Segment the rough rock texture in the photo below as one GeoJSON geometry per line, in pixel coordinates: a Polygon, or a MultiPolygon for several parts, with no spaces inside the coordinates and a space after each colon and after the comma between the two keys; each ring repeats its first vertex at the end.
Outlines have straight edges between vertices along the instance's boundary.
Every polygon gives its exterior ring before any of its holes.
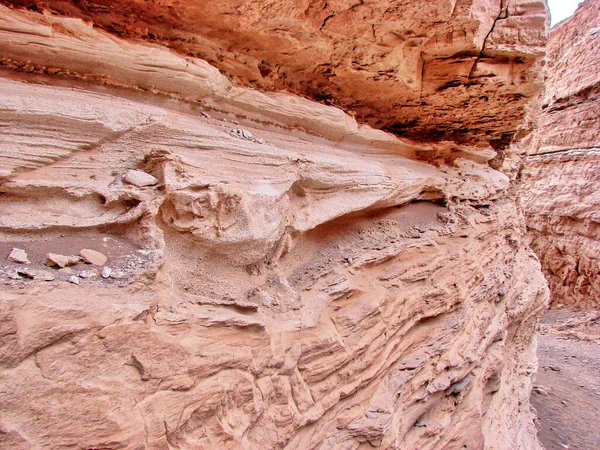
{"type": "Polygon", "coordinates": [[[574,16],[554,29],[549,40],[546,71],[547,84],[542,103],[543,110],[539,120],[539,130],[531,139],[526,169],[523,173],[524,186],[523,203],[533,248],[539,256],[551,288],[553,303],[569,304],[585,308],[600,306],[600,42],[600,0],[587,0],[578,10],[574,16]]]}
{"type": "MultiPolygon", "coordinates": [[[[286,90],[341,107],[353,113],[360,122],[420,141],[446,140],[485,146],[491,141],[497,148],[509,144],[522,121],[524,106],[535,91],[536,70],[531,70],[545,43],[546,6],[544,0],[444,0],[428,1],[330,0],[326,1],[236,0],[213,1],[199,0],[165,0],[149,2],[134,0],[59,1],[37,0],[2,0],[4,4],[21,6],[82,18],[120,36],[160,43],[187,55],[204,59],[239,82],[264,90],[286,90]]],[[[19,45],[16,51],[3,52],[6,64],[26,63],[31,60],[19,45]]],[[[59,58],[52,69],[62,69],[59,58]]]]}
{"type": "MultiPolygon", "coordinates": [[[[509,177],[488,165],[496,152],[459,147],[451,163],[426,164],[418,155],[437,153],[439,146],[405,141],[358,124],[342,111],[285,93],[267,94],[235,86],[204,61],[183,57],[153,44],[122,40],[74,19],[0,8],[0,44],[4,55],[18,54],[30,61],[19,66],[7,55],[0,99],[0,210],[0,275],[0,448],[205,449],[538,449],[529,396],[536,366],[534,331],[548,294],[539,263],[527,245],[524,221],[512,197],[509,177]],[[102,252],[108,259],[101,273],[82,262],[59,270],[42,265],[48,253],[77,254],[84,248],[102,252]],[[137,187],[122,179],[131,170],[140,170],[158,179],[157,185],[137,187]],[[26,268],[5,258],[12,247],[24,248],[31,260],[26,268]],[[21,278],[23,271],[48,271],[53,277],[21,278]],[[190,102],[199,101],[212,109],[209,117],[190,102]],[[185,103],[144,91],[172,95],[185,103]],[[146,90],[130,90],[138,81],[146,90]]],[[[524,32],[520,49],[539,51],[524,32]]],[[[471,3],[458,1],[455,6],[462,16],[471,3]]],[[[517,122],[506,121],[501,132],[511,133],[517,122]]],[[[470,114],[485,123],[486,109],[470,114]]],[[[520,2],[537,11],[540,2],[520,2]]],[[[534,91],[533,80],[520,86],[534,91]]]]}

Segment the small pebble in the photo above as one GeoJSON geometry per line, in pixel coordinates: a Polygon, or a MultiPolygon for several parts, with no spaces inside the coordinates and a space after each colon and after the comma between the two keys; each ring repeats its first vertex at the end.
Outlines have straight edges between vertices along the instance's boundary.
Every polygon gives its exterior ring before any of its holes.
{"type": "Polygon", "coordinates": [[[111,276],[112,270],[110,267],[104,267],[101,274],[102,278],[108,278],[111,276]]]}
{"type": "Polygon", "coordinates": [[[69,282],[74,284],[79,285],[80,283],[80,278],[77,276],[72,276],[69,278],[69,282]]]}
{"type": "Polygon", "coordinates": [[[253,135],[248,131],[244,129],[238,128],[236,128],[231,131],[231,134],[241,139],[243,139],[251,141],[254,139],[253,135]]]}
{"type": "Polygon", "coordinates": [[[99,273],[97,271],[91,270],[84,270],[80,272],[79,272],[78,276],[81,278],[90,278],[97,277],[99,273]]]}
{"type": "Polygon", "coordinates": [[[137,187],[142,187],[153,186],[159,183],[158,179],[151,175],[145,172],[138,170],[129,170],[123,179],[126,182],[137,187]]]}

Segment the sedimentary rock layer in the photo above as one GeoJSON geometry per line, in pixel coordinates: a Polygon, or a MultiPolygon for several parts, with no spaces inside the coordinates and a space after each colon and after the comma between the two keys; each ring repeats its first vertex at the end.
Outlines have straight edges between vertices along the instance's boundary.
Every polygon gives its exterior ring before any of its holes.
{"type": "Polygon", "coordinates": [[[598,118],[600,109],[600,2],[587,0],[578,10],[574,16],[553,30],[548,46],[546,73],[547,84],[542,106],[543,110],[539,120],[539,131],[532,136],[524,179],[523,203],[531,236],[531,244],[541,260],[551,288],[553,302],[587,308],[600,306],[600,124],[598,118]]]}
{"type": "MultiPolygon", "coordinates": [[[[5,281],[1,299],[3,332],[0,413],[3,443],[14,448],[353,448],[368,443],[385,448],[435,448],[450,447],[535,448],[535,441],[527,398],[535,364],[532,336],[545,293],[542,277],[525,244],[526,238],[513,202],[500,198],[509,181],[501,174],[464,159],[445,171],[392,154],[367,155],[360,149],[245,127],[265,144],[234,136],[231,123],[90,92],[2,81],[3,134],[34,149],[12,154],[14,175],[2,184],[0,229],[5,243],[17,242],[30,252],[41,246],[57,253],[63,249],[55,239],[84,239],[91,234],[122,235],[161,258],[122,284],[109,278],[84,280],[78,287],[63,281],[5,281]],[[120,181],[128,169],[138,167],[160,179],[158,187],[137,188],[120,181]],[[448,207],[425,200],[455,198],[448,207]]],[[[3,156],[13,146],[5,142],[3,156]]]]}
{"type": "Polygon", "coordinates": [[[538,448],[528,396],[536,367],[534,328],[549,295],[537,260],[528,247],[524,222],[510,193],[510,178],[489,166],[495,151],[457,145],[450,163],[427,164],[417,159],[450,146],[409,142],[362,125],[339,110],[284,93],[266,94],[235,86],[204,61],[179,55],[156,45],[119,39],[74,19],[1,8],[0,39],[7,71],[0,80],[0,209],[0,336],[0,446],[8,448],[211,449],[347,449],[538,448]],[[82,249],[99,250],[108,260],[95,267],[80,261],[61,269],[44,265],[47,254],[85,255],[82,249]],[[29,264],[6,259],[12,247],[25,251],[29,264]],[[27,55],[28,62],[16,62],[16,54],[27,55]]]}
{"type": "MultiPolygon", "coordinates": [[[[240,83],[262,90],[286,90],[351,111],[360,122],[424,142],[447,140],[484,147],[491,142],[498,147],[507,146],[521,123],[524,107],[536,88],[537,71],[531,67],[543,51],[545,39],[546,6],[544,0],[438,0],[434,2],[418,1],[338,0],[332,1],[230,0],[217,2],[204,0],[140,2],[135,0],[93,1],[4,0],[0,3],[81,18],[119,36],[163,44],[185,55],[202,58],[240,83]]],[[[11,52],[5,56],[22,63],[28,60],[27,53],[11,52]]],[[[55,68],[61,68],[60,54],[56,54],[55,68]]]]}

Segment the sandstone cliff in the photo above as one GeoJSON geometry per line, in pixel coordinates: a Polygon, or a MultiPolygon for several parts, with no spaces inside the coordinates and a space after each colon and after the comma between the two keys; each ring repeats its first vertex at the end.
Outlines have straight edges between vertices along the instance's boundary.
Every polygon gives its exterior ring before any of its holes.
{"type": "Polygon", "coordinates": [[[282,3],[236,2],[237,8],[259,8],[213,24],[197,22],[206,32],[193,34],[201,2],[155,2],[139,13],[149,28],[137,30],[131,21],[132,1],[110,11],[111,25],[103,21],[110,6],[80,2],[28,2],[31,10],[49,6],[55,12],[82,15],[130,39],[123,39],[73,17],[0,7],[0,43],[4,71],[0,80],[0,251],[0,336],[0,446],[4,448],[141,449],[367,449],[538,449],[528,397],[536,368],[534,330],[549,295],[537,260],[528,247],[524,222],[510,193],[510,177],[496,169],[494,145],[504,158],[517,158],[507,144],[519,127],[527,97],[536,91],[534,63],[544,39],[545,8],[542,2],[525,0],[512,3],[449,1],[433,5],[396,2],[392,17],[414,21],[400,45],[358,40],[365,47],[353,57],[362,64],[384,47],[402,50],[386,67],[397,66],[402,81],[389,86],[351,79],[347,45],[338,17],[361,19],[377,38],[390,21],[351,11],[382,10],[382,2],[366,2],[325,19],[312,3],[301,20],[282,3]],[[284,67],[291,84],[278,85],[272,76],[254,84],[306,94],[299,86],[320,86],[312,65],[330,52],[340,71],[325,84],[332,100],[364,119],[406,114],[416,121],[407,141],[360,123],[339,109],[282,92],[261,92],[247,88],[256,75],[242,71],[243,61],[265,58],[284,67]],[[281,46],[268,55],[268,42],[279,34],[306,46],[307,55],[277,63],[281,46]],[[265,28],[241,35],[248,49],[231,47],[238,39],[218,27],[241,28],[248,15],[265,28]],[[436,83],[423,83],[423,63],[413,62],[413,46],[435,60],[436,83]],[[167,40],[159,31],[196,37],[199,43],[171,51],[160,45],[167,40]],[[230,78],[190,52],[212,52],[218,44],[226,48],[220,67],[230,78]],[[97,250],[109,258],[85,265],[76,255],[84,249],[97,250]],[[389,106],[393,99],[425,102],[394,113],[389,106]],[[462,102],[437,115],[452,92],[464,94],[462,102]],[[51,254],[73,255],[73,265],[58,269],[51,254]],[[409,79],[417,80],[427,101],[411,89],[409,79]],[[365,103],[374,89],[382,102],[365,103]],[[506,108],[505,120],[487,117],[506,108]],[[171,13],[150,23],[163,7],[171,13]],[[312,39],[316,23],[325,36],[312,39]],[[348,104],[354,93],[364,107],[348,104]],[[489,108],[477,103],[484,90],[489,108]]]}
{"type": "MultiPolygon", "coordinates": [[[[432,2],[342,0],[326,1],[304,0],[289,2],[278,0],[254,0],[196,1],[164,0],[151,2],[98,0],[94,1],[0,0],[0,4],[16,5],[81,18],[119,36],[163,44],[183,54],[204,59],[239,83],[264,90],[285,90],[338,106],[354,114],[360,122],[424,142],[446,140],[484,145],[492,140],[496,146],[506,146],[519,127],[527,100],[537,88],[532,82],[532,65],[541,54],[545,43],[546,6],[544,0],[447,0],[432,2]]],[[[36,47],[36,33],[20,38],[29,41],[3,50],[4,64],[10,64],[9,58],[56,66],[55,54],[36,47]],[[44,55],[30,56],[41,49],[44,55]]],[[[77,65],[76,71],[105,73],[106,65],[118,64],[119,60],[111,60],[98,67],[77,65]]],[[[138,76],[136,82],[154,88],[153,80],[138,76]]],[[[139,66],[149,63],[138,59],[139,66]]],[[[123,82],[121,73],[115,78],[123,82]]],[[[151,64],[145,71],[153,71],[151,64]]]]}
{"type": "Polygon", "coordinates": [[[523,174],[524,185],[523,200],[532,246],[540,258],[551,289],[553,302],[587,308],[600,306],[600,125],[598,117],[600,108],[600,1],[588,0],[581,6],[573,17],[553,29],[548,45],[546,72],[546,90],[542,102],[543,111],[539,119],[539,132],[532,136],[526,170],[523,174]]]}

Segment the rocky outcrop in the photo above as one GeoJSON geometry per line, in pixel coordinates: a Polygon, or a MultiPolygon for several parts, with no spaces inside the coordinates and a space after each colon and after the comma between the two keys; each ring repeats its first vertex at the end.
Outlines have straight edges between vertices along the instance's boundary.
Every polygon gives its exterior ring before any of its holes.
{"type": "MultiPolygon", "coordinates": [[[[538,74],[532,64],[544,53],[546,8],[544,0],[442,0],[431,2],[352,0],[283,2],[279,0],[178,1],[141,2],[133,0],[59,1],[37,0],[5,0],[0,3],[81,18],[119,36],[163,44],[185,55],[202,58],[238,82],[265,91],[285,90],[340,107],[352,113],[360,122],[423,142],[451,141],[485,148],[491,141],[495,147],[506,147],[520,126],[525,104],[537,88],[533,82],[538,74]]],[[[31,46],[18,45],[12,49],[3,49],[4,65],[12,65],[34,61],[52,65],[52,71],[61,68],[62,55],[44,51],[45,60],[30,57],[31,46]]],[[[87,65],[76,69],[105,71],[105,66],[87,65]]],[[[140,77],[139,83],[148,87],[154,85],[151,78],[140,77]]],[[[20,37],[34,43],[35,35],[20,37]]],[[[157,67],[149,65],[145,72],[153,72],[157,67]]]]}
{"type": "Polygon", "coordinates": [[[600,307],[600,125],[598,117],[600,106],[600,1],[588,0],[582,4],[574,16],[553,30],[549,41],[546,71],[547,86],[542,102],[543,110],[539,120],[539,131],[532,136],[526,168],[523,175],[525,189],[522,196],[533,248],[539,256],[552,291],[553,304],[567,304],[584,308],[600,307]]]}
{"type": "MultiPolygon", "coordinates": [[[[509,176],[491,167],[497,153],[482,144],[518,126],[514,118],[484,137],[471,136],[466,143],[415,143],[360,124],[340,110],[286,93],[264,93],[235,85],[207,63],[147,42],[119,39],[77,19],[0,7],[0,38],[6,71],[0,79],[0,164],[0,252],[0,336],[0,446],[4,448],[249,449],[261,448],[316,449],[414,448],[539,449],[528,399],[536,366],[534,331],[548,294],[538,261],[528,247],[524,222],[512,196],[509,176]],[[48,256],[82,255],[63,266],[48,263],[48,256]],[[14,247],[25,251],[28,261],[18,262],[6,258],[14,247]]],[[[504,18],[488,33],[518,39],[519,51],[507,44],[505,57],[537,53],[543,22],[519,36],[504,18]]],[[[456,17],[497,17],[492,4],[453,3],[456,17]]],[[[471,109],[471,119],[457,119],[452,129],[487,123],[486,110],[471,109]]],[[[509,89],[535,90],[535,82],[526,76],[509,89]]],[[[539,2],[520,2],[522,15],[539,9],[539,2]]],[[[502,93],[489,95],[488,102],[502,109],[502,93]]],[[[483,51],[474,70],[479,71],[489,54],[483,51]]],[[[523,115],[523,99],[511,105],[523,115]]],[[[511,147],[501,153],[510,161],[511,147]]]]}

